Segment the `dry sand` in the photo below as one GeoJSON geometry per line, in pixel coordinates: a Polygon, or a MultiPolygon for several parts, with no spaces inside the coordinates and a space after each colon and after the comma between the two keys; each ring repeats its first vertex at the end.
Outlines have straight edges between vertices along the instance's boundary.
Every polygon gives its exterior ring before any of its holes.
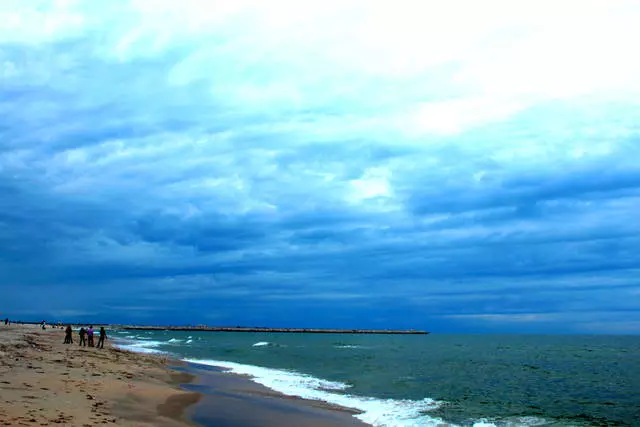
{"type": "Polygon", "coordinates": [[[74,344],[63,345],[64,331],[60,329],[41,330],[37,325],[0,325],[0,426],[45,425],[93,426],[103,424],[121,426],[161,426],[172,427],[193,425],[183,416],[184,408],[200,400],[200,393],[183,391],[178,385],[192,380],[192,375],[169,370],[166,359],[123,351],[111,347],[108,341],[104,349],[78,347],[78,334],[74,332],[74,344]]]}

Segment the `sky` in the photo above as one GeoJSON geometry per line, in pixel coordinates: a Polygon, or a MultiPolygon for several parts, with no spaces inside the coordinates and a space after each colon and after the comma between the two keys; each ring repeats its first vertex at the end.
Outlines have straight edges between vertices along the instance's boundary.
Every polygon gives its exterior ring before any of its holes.
{"type": "Polygon", "coordinates": [[[73,1],[1,0],[0,13],[0,315],[27,320],[341,328],[410,328],[439,332],[640,334],[640,57],[635,53],[640,36],[638,0],[343,1],[153,0],[73,1]]]}

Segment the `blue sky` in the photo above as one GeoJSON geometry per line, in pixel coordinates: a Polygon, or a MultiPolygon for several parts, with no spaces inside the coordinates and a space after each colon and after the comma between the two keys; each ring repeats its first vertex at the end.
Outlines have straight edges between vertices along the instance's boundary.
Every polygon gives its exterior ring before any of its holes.
{"type": "Polygon", "coordinates": [[[155,323],[285,326],[418,328],[439,332],[519,332],[640,333],[640,58],[634,53],[639,35],[640,3],[634,0],[580,1],[321,1],[4,1],[0,8],[0,313],[16,318],[155,323]]]}

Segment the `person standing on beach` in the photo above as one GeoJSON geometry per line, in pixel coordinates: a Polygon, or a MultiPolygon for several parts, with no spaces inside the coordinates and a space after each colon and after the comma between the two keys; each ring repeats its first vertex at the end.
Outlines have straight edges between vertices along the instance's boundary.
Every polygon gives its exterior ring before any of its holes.
{"type": "Polygon", "coordinates": [[[106,332],[104,327],[101,327],[99,333],[99,338],[97,346],[97,348],[103,348],[104,344],[104,341],[107,337],[106,332]]]}
{"type": "Polygon", "coordinates": [[[93,337],[94,333],[92,325],[91,325],[87,331],[88,345],[90,347],[94,347],[94,341],[93,337]]]}
{"type": "Polygon", "coordinates": [[[72,329],[70,325],[69,324],[66,328],[65,333],[65,338],[63,343],[66,344],[71,344],[73,343],[72,336],[72,329]]]}
{"type": "Polygon", "coordinates": [[[87,332],[86,331],[84,327],[81,327],[79,334],[80,339],[79,346],[86,346],[86,341],[85,336],[87,332]]]}

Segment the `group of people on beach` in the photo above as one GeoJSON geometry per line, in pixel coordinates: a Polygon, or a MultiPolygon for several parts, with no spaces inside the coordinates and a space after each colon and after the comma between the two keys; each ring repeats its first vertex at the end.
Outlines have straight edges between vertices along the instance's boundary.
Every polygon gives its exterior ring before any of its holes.
{"type": "MultiPolygon", "coordinates": [[[[81,326],[79,332],[79,336],[80,340],[79,345],[100,348],[104,348],[104,342],[107,337],[106,331],[104,327],[100,327],[98,341],[97,345],[94,345],[94,331],[93,326],[89,326],[88,330],[81,326]]],[[[73,344],[73,339],[72,337],[73,331],[70,325],[68,325],[65,330],[65,338],[63,344],[73,344]]]]}
{"type": "Polygon", "coordinates": [[[20,326],[27,324],[36,324],[41,325],[42,329],[46,329],[45,327],[46,323],[43,319],[43,321],[39,323],[31,322],[25,322],[21,320],[12,320],[8,318],[4,318],[4,324],[7,325],[11,325],[12,323],[15,325],[22,325],[20,326]]]}

